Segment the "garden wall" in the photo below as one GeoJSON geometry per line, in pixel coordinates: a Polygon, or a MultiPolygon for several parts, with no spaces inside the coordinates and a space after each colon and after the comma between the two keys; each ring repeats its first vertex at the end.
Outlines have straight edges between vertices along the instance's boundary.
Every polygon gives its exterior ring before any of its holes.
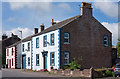
{"type": "Polygon", "coordinates": [[[55,70],[57,69],[52,69],[51,72],[52,73],[60,75],[68,76],[73,77],[92,77],[92,69],[83,69],[85,70],[75,69],[76,70],[64,69],[66,70],[61,69],[55,70]]]}

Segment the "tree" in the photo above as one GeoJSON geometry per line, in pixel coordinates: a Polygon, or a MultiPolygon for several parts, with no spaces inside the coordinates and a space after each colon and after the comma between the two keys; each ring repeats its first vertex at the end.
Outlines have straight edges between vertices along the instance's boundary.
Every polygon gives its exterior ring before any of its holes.
{"type": "Polygon", "coordinates": [[[117,49],[118,58],[120,58],[120,43],[120,39],[118,39],[119,42],[118,42],[116,47],[117,49]]]}

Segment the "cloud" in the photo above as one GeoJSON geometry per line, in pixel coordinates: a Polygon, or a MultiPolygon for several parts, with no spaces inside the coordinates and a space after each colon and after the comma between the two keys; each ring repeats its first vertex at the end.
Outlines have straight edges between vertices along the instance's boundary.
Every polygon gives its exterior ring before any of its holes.
{"type": "Polygon", "coordinates": [[[15,21],[17,19],[13,17],[10,17],[6,20],[9,21],[15,21]]]}
{"type": "Polygon", "coordinates": [[[5,34],[10,37],[11,36],[11,32],[12,33],[19,36],[21,39],[21,35],[19,31],[20,29],[22,32],[22,38],[24,38],[28,36],[33,35],[33,31],[31,29],[27,28],[21,28],[20,27],[7,31],[5,31],[5,34]]]}
{"type": "Polygon", "coordinates": [[[64,3],[62,3],[57,6],[59,7],[67,10],[71,10],[71,8],[68,4],[64,3]]]}
{"type": "MultiPolygon", "coordinates": [[[[51,3],[49,2],[41,2],[41,5],[40,2],[9,2],[11,10],[12,9],[13,10],[17,10],[23,8],[27,8],[35,10],[44,11],[49,11],[51,6],[51,3]]],[[[31,0],[31,1],[32,1],[33,0],[31,0]]]]}
{"type": "Polygon", "coordinates": [[[114,23],[102,22],[103,25],[111,32],[112,32],[112,44],[115,44],[116,45],[118,41],[118,23],[114,23]]]}
{"type": "Polygon", "coordinates": [[[108,16],[112,17],[116,17],[117,19],[118,15],[118,4],[113,2],[96,2],[92,5],[97,9],[98,9],[108,16]]]}

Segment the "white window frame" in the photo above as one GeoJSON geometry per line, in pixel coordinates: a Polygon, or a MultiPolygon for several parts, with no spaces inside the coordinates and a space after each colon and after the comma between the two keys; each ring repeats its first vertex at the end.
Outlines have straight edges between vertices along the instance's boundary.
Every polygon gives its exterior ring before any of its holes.
{"type": "Polygon", "coordinates": [[[30,57],[28,57],[28,66],[30,66],[30,57]]]}
{"type": "Polygon", "coordinates": [[[40,62],[39,60],[40,58],[39,54],[36,54],[36,62],[36,66],[39,66],[40,62]],[[37,59],[37,56],[39,56],[39,59],[37,59]],[[37,62],[37,61],[39,61],[39,65],[37,62]]]}
{"type": "Polygon", "coordinates": [[[51,66],[54,66],[55,64],[55,52],[52,52],[50,53],[51,57],[51,61],[50,59],[51,63],[51,66]],[[54,58],[52,58],[52,53],[54,56],[54,58]],[[52,64],[52,60],[54,60],[53,62],[52,64]]]}
{"type": "Polygon", "coordinates": [[[108,36],[104,36],[104,42],[108,43],[106,44],[103,45],[105,46],[109,46],[109,37],[108,36]],[[106,37],[106,41],[105,39],[106,37]]]}
{"type": "Polygon", "coordinates": [[[69,52],[64,52],[64,65],[69,65],[69,61],[71,61],[69,59],[71,58],[69,58],[69,52]],[[69,60],[67,61],[68,63],[65,63],[65,59],[69,60]],[[68,54],[67,56],[68,56],[67,58],[66,56],[65,58],[65,54],[68,54]]]}
{"type": "Polygon", "coordinates": [[[66,39],[68,39],[68,42],[63,41],[65,42],[63,43],[66,44],[70,44],[70,34],[69,33],[64,33],[64,40],[66,39]],[[67,34],[68,37],[65,37],[65,34],[67,34]]]}

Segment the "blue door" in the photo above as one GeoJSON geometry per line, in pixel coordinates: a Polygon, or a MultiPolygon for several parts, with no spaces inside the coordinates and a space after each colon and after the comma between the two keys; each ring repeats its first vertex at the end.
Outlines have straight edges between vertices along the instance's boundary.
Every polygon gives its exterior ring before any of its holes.
{"type": "Polygon", "coordinates": [[[44,51],[46,52],[42,52],[43,58],[43,68],[46,69],[47,69],[47,57],[48,51],[44,51]]]}
{"type": "Polygon", "coordinates": [[[22,55],[22,69],[26,69],[26,56],[24,55],[22,55]]]}
{"type": "Polygon", "coordinates": [[[44,65],[43,63],[44,69],[47,69],[47,56],[45,56],[43,57],[44,61],[44,65]]]}

